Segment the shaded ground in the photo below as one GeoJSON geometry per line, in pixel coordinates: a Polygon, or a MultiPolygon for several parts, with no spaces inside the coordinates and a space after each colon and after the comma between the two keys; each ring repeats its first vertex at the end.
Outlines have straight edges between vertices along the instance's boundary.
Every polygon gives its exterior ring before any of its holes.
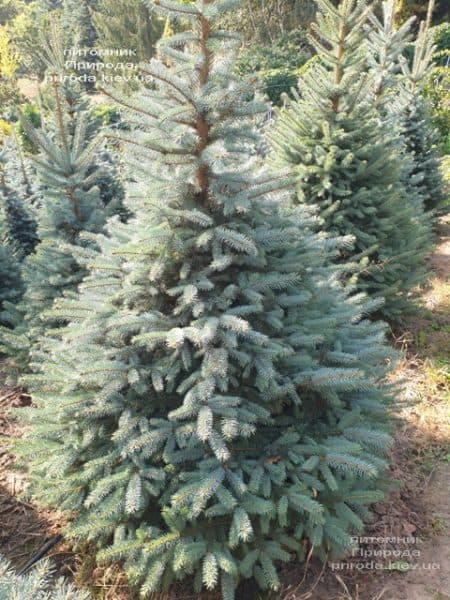
{"type": "MultiPolygon", "coordinates": [[[[450,422],[450,218],[440,227],[440,241],[431,260],[435,275],[423,296],[424,308],[419,315],[405,321],[401,330],[393,333],[394,343],[404,350],[405,356],[393,377],[405,380],[400,415],[401,421],[391,455],[392,479],[397,482],[386,501],[374,507],[375,520],[364,535],[375,539],[360,544],[359,553],[342,564],[320,566],[312,562],[306,565],[289,564],[282,573],[283,589],[278,593],[270,595],[271,600],[450,600],[450,541],[448,531],[450,520],[450,422]],[[370,561],[380,563],[382,568],[370,568],[370,561]]],[[[17,498],[25,486],[22,478],[8,469],[12,457],[0,447],[0,554],[7,555],[19,569],[49,539],[60,532],[62,516],[38,508],[17,498]]],[[[130,600],[138,597],[129,590],[117,565],[103,569],[95,566],[92,549],[84,547],[72,548],[60,542],[50,553],[59,573],[73,577],[76,583],[87,585],[97,597],[106,600],[130,600]]],[[[26,405],[31,399],[17,390],[1,385],[2,375],[0,368],[0,435],[7,438],[20,437],[20,429],[6,409],[26,405]]],[[[261,600],[266,597],[249,584],[239,589],[238,600],[261,600]]],[[[167,595],[155,595],[155,600],[168,600],[198,598],[182,587],[167,595]]],[[[220,597],[215,594],[203,594],[202,599],[215,600],[220,597]]]]}

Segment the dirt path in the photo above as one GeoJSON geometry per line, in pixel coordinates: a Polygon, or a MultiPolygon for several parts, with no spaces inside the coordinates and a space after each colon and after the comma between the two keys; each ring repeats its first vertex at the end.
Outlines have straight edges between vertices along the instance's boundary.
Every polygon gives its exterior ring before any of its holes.
{"type": "Polygon", "coordinates": [[[442,531],[423,543],[420,549],[420,555],[410,571],[389,584],[383,597],[384,600],[442,600],[450,598],[450,538],[449,534],[450,512],[449,496],[450,484],[450,465],[444,465],[437,468],[430,479],[429,486],[429,494],[427,498],[426,506],[436,522],[442,527],[442,531]]]}
{"type": "MultiPolygon", "coordinates": [[[[439,405],[432,405],[423,413],[418,411],[413,419],[420,424],[421,418],[424,426],[431,425],[431,436],[435,430],[442,445],[443,455],[434,465],[430,462],[431,471],[422,487],[424,511],[431,526],[431,536],[423,541],[419,548],[420,555],[411,562],[411,569],[400,576],[394,577],[387,585],[383,600],[439,600],[450,599],[450,425],[450,270],[450,219],[442,224],[440,241],[431,260],[436,275],[424,297],[426,307],[432,311],[437,323],[433,328],[434,336],[429,332],[425,322],[420,323],[421,328],[417,330],[417,323],[412,322],[412,328],[416,328],[416,341],[420,337],[418,332],[424,332],[425,338],[421,354],[426,354],[428,358],[437,356],[442,379],[440,383],[439,405]],[[427,421],[427,412],[436,408],[435,421],[427,421]]],[[[430,389],[434,382],[430,381],[430,389]]],[[[417,407],[411,409],[417,412],[417,407]]]]}

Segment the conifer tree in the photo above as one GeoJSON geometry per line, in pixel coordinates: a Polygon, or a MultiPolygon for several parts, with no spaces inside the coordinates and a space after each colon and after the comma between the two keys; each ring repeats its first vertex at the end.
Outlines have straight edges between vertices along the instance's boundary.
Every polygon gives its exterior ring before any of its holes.
{"type": "Polygon", "coordinates": [[[4,234],[19,261],[32,252],[38,241],[36,230],[37,226],[32,214],[31,205],[33,200],[32,187],[25,165],[18,165],[17,148],[5,148],[0,153],[0,180],[1,198],[4,214],[4,234]],[[12,168],[7,165],[12,162],[12,168]]]}
{"type": "Polygon", "coordinates": [[[432,41],[423,23],[413,44],[414,54],[411,66],[405,58],[411,46],[411,27],[415,20],[414,16],[397,28],[395,24],[396,7],[394,0],[386,0],[382,5],[382,20],[378,19],[373,13],[370,14],[371,26],[368,37],[369,63],[374,76],[373,89],[375,103],[382,119],[388,121],[392,144],[397,140],[398,154],[402,155],[404,166],[402,180],[410,201],[421,204],[425,210],[434,210],[443,199],[443,187],[435,145],[435,133],[432,128],[424,99],[420,92],[421,83],[429,70],[433,51],[432,41]]]}
{"type": "Polygon", "coordinates": [[[14,252],[5,240],[0,225],[0,323],[3,323],[2,314],[1,312],[4,302],[14,302],[20,297],[22,290],[22,284],[20,278],[20,267],[19,262],[14,255],[14,252]]]}
{"type": "Polygon", "coordinates": [[[92,22],[90,11],[96,6],[96,1],[88,0],[62,0],[61,6],[60,23],[60,28],[64,35],[64,39],[66,44],[76,47],[89,48],[93,48],[96,38],[96,32],[92,22]]]}
{"type": "Polygon", "coordinates": [[[419,191],[423,198],[425,210],[439,212],[439,206],[444,198],[444,189],[436,146],[437,136],[437,131],[433,128],[430,116],[427,110],[426,101],[421,92],[421,87],[427,74],[431,68],[434,51],[433,39],[425,23],[421,23],[420,29],[414,43],[414,54],[411,66],[404,57],[402,64],[404,74],[402,95],[401,100],[403,132],[408,150],[413,157],[413,175],[420,180],[419,191]]]}
{"type": "Polygon", "coordinates": [[[416,172],[414,155],[410,152],[405,137],[403,92],[405,84],[402,65],[405,50],[409,45],[411,38],[411,28],[416,18],[412,17],[398,28],[396,26],[396,5],[395,0],[385,0],[381,6],[381,20],[373,12],[369,12],[370,27],[368,26],[367,46],[368,50],[368,63],[372,80],[373,101],[380,118],[389,130],[389,141],[402,165],[401,178],[407,201],[416,207],[419,215],[423,220],[424,200],[421,183],[423,177],[416,172]]]}
{"type": "Polygon", "coordinates": [[[94,136],[89,122],[86,102],[76,86],[64,77],[63,60],[59,38],[55,29],[45,49],[55,106],[54,112],[41,129],[36,129],[24,119],[23,124],[30,138],[42,152],[34,159],[42,191],[36,215],[40,242],[33,253],[24,260],[22,267],[22,277],[26,290],[19,305],[5,304],[2,319],[8,323],[8,329],[0,330],[1,349],[12,358],[11,367],[27,370],[32,352],[36,352],[36,361],[39,357],[39,340],[45,329],[42,313],[51,307],[55,299],[76,289],[85,273],[78,260],[79,255],[84,253],[88,244],[82,235],[102,231],[107,218],[116,211],[116,202],[110,202],[106,207],[101,199],[97,182],[99,175],[96,158],[101,143],[98,136],[94,136]]]}
{"type": "MultiPolygon", "coordinates": [[[[16,166],[12,160],[14,154],[6,143],[0,152],[0,315],[3,307],[3,303],[10,302],[18,302],[23,291],[23,286],[20,271],[20,263],[23,259],[33,248],[37,241],[36,232],[36,225],[29,212],[25,207],[21,197],[26,198],[24,187],[18,173],[14,181],[14,189],[9,185],[7,179],[16,166]],[[15,190],[23,193],[22,197],[15,190]]],[[[0,317],[0,323],[4,324],[3,319],[0,317]]]]}
{"type": "Polygon", "coordinates": [[[336,8],[329,0],[318,0],[319,11],[311,39],[317,51],[317,58],[300,79],[301,97],[298,93],[280,113],[278,122],[270,136],[276,163],[294,168],[299,177],[295,201],[318,206],[324,229],[336,234],[355,236],[353,252],[345,252],[341,257],[345,262],[351,259],[360,262],[359,288],[385,300],[380,314],[389,319],[399,318],[408,307],[412,290],[427,276],[423,261],[431,244],[429,228],[420,211],[406,196],[402,180],[404,166],[391,139],[392,132],[383,124],[371,99],[372,82],[367,73],[367,61],[364,42],[368,8],[364,2],[345,0],[336,8]]]}
{"type": "MultiPolygon", "coordinates": [[[[0,310],[1,311],[4,302],[15,302],[20,297],[22,290],[22,284],[20,276],[20,267],[19,262],[9,242],[8,227],[6,215],[5,216],[3,191],[0,186],[0,310]]],[[[0,323],[2,322],[1,313],[0,313],[0,323]]]]}
{"type": "Polygon", "coordinates": [[[100,561],[122,559],[131,583],[139,585],[144,596],[192,574],[196,591],[221,586],[223,600],[231,600],[240,579],[254,577],[263,589],[278,589],[277,564],[296,555],[302,560],[312,546],[317,556],[342,555],[352,546],[351,533],[360,530],[369,514],[368,505],[382,497],[387,435],[386,406],[390,393],[380,385],[391,353],[384,344],[384,326],[364,318],[378,304],[357,293],[350,298],[341,284],[341,269],[329,261],[346,241],[315,233],[316,219],[303,207],[287,213],[280,206],[285,189],[294,183],[290,175],[261,168],[255,150],[260,141],[252,122],[268,108],[255,100],[250,86],[233,76],[239,37],[217,28],[220,17],[238,6],[234,1],[201,0],[187,4],[158,0],[157,11],[189,21],[190,30],[159,42],[160,61],[154,60],[141,69],[155,84],[130,97],[115,95],[128,114],[131,130],[121,134],[132,181],[127,188],[127,203],[134,216],[126,224],[114,219],[97,239],[101,252],[86,259],[92,264],[76,298],[58,300],[52,314],[70,323],[48,342],[49,353],[40,373],[27,378],[36,406],[21,413],[30,426],[16,449],[18,461],[29,469],[30,493],[38,502],[72,511],[75,517],[68,535],[98,542],[100,561]]]}
{"type": "Polygon", "coordinates": [[[384,0],[381,4],[381,18],[372,9],[368,15],[369,22],[366,27],[368,52],[368,65],[371,71],[374,101],[383,118],[391,117],[390,126],[399,127],[398,118],[399,96],[404,85],[402,63],[404,54],[412,39],[412,27],[415,21],[415,16],[411,17],[399,26],[396,24],[397,8],[397,0],[384,0]]]}
{"type": "Polygon", "coordinates": [[[97,9],[93,11],[93,21],[98,37],[98,45],[103,48],[116,48],[119,40],[120,47],[135,52],[126,60],[138,62],[152,58],[155,52],[156,43],[163,33],[164,21],[156,15],[151,13],[141,0],[100,0],[97,9]]]}

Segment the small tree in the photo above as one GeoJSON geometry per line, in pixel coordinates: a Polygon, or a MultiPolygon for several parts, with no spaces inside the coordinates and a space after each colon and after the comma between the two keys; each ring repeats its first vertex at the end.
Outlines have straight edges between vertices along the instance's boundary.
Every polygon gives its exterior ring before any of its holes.
{"type": "Polygon", "coordinates": [[[35,221],[32,210],[33,190],[33,185],[31,181],[31,175],[25,166],[19,149],[13,146],[4,148],[0,153],[0,186],[2,194],[1,198],[4,214],[4,233],[18,260],[22,260],[26,256],[32,252],[38,241],[35,221]]]}
{"type": "Polygon", "coordinates": [[[185,4],[158,0],[157,9],[190,22],[190,31],[163,40],[159,45],[160,59],[142,67],[155,84],[130,98],[117,94],[133,129],[122,134],[130,174],[127,201],[135,216],[126,224],[111,220],[107,235],[97,238],[100,249],[75,299],[59,300],[53,314],[71,323],[60,331],[61,340],[48,340],[49,353],[40,373],[27,378],[37,406],[22,413],[31,426],[16,449],[20,462],[30,468],[31,494],[40,502],[72,511],[76,517],[68,535],[97,541],[100,561],[122,559],[131,582],[147,595],[191,574],[197,591],[221,586],[224,600],[232,599],[240,579],[254,577],[263,589],[279,587],[276,565],[296,554],[301,561],[311,548],[321,557],[345,554],[352,546],[351,532],[360,530],[370,514],[366,506],[382,497],[385,450],[389,444],[385,406],[388,396],[378,381],[384,374],[390,352],[384,344],[384,326],[363,318],[377,303],[355,294],[351,299],[340,283],[341,269],[328,261],[344,241],[313,233],[317,221],[303,208],[287,214],[279,204],[293,179],[285,173],[271,174],[257,162],[255,147],[261,142],[251,123],[268,108],[252,99],[251,87],[232,75],[239,38],[216,27],[218,17],[237,6],[235,2],[201,1],[185,4]]]}
{"type": "Polygon", "coordinates": [[[0,323],[6,324],[2,312],[4,303],[14,303],[18,302],[23,292],[23,286],[20,271],[20,264],[24,257],[31,252],[37,242],[36,229],[36,224],[27,206],[29,198],[26,193],[31,190],[23,181],[23,175],[28,177],[28,173],[18,166],[15,160],[14,149],[5,141],[4,146],[0,152],[0,323]],[[13,183],[9,186],[8,177],[13,173],[13,183]]]}
{"type": "Polygon", "coordinates": [[[415,20],[413,16],[400,27],[395,26],[396,6],[395,0],[386,0],[382,4],[382,16],[380,20],[373,11],[369,13],[370,26],[367,26],[367,49],[368,61],[372,82],[373,101],[380,118],[386,126],[390,133],[389,140],[398,160],[402,164],[401,177],[405,200],[416,207],[420,216],[424,207],[424,198],[422,194],[422,175],[416,172],[415,158],[411,152],[405,139],[404,114],[405,110],[403,93],[405,84],[402,66],[405,50],[409,48],[411,37],[411,27],[415,20]]]}
{"type": "Polygon", "coordinates": [[[96,40],[96,32],[92,22],[92,18],[90,12],[90,5],[93,1],[83,0],[61,0],[61,12],[59,22],[61,30],[66,44],[72,44],[73,46],[85,48],[92,48],[96,40]]]}
{"type": "Polygon", "coordinates": [[[431,119],[422,90],[426,76],[431,69],[434,51],[433,39],[425,23],[422,23],[414,45],[414,54],[411,66],[405,58],[402,62],[404,76],[402,94],[402,113],[403,132],[407,148],[413,157],[413,175],[420,180],[419,189],[424,201],[425,210],[438,212],[444,198],[443,183],[439,166],[439,160],[436,145],[438,137],[437,131],[433,128],[431,119]]]}
{"type": "Polygon", "coordinates": [[[402,180],[404,165],[397,155],[398,147],[392,143],[392,132],[383,125],[371,100],[372,80],[366,73],[365,32],[368,10],[365,3],[345,0],[337,8],[328,0],[318,0],[319,12],[311,40],[316,48],[318,57],[300,79],[301,97],[298,93],[279,114],[279,120],[270,136],[277,163],[294,169],[299,176],[296,197],[298,203],[318,206],[324,229],[336,234],[353,236],[355,241],[353,251],[346,250],[340,257],[344,262],[350,259],[360,261],[359,288],[385,300],[380,314],[391,319],[399,318],[409,306],[412,291],[426,276],[424,260],[431,243],[429,228],[422,214],[406,195],[402,180]]]}
{"type": "Polygon", "coordinates": [[[19,262],[14,253],[14,251],[9,242],[8,229],[8,225],[3,204],[3,192],[0,187],[0,323],[4,323],[1,310],[5,302],[16,302],[22,293],[22,284],[20,276],[20,269],[19,262]]]}
{"type": "Polygon", "coordinates": [[[96,9],[93,13],[93,21],[98,37],[98,45],[103,48],[115,48],[120,40],[121,48],[131,50],[135,53],[129,57],[126,62],[136,62],[148,60],[154,56],[156,44],[163,32],[164,26],[164,21],[151,13],[141,0],[100,0],[96,9]]]}
{"type": "Polygon", "coordinates": [[[374,101],[383,118],[391,117],[390,127],[398,128],[398,109],[399,103],[398,98],[404,85],[402,74],[402,62],[405,51],[409,46],[412,38],[411,30],[416,18],[411,17],[399,26],[396,24],[397,6],[397,0],[384,0],[381,5],[381,19],[376,15],[374,11],[370,11],[368,15],[368,22],[365,28],[367,32],[367,53],[368,65],[371,71],[374,101]]]}
{"type": "Polygon", "coordinates": [[[3,316],[12,330],[6,329],[2,331],[0,348],[13,359],[12,366],[27,371],[33,351],[37,361],[39,341],[45,329],[41,316],[45,310],[50,309],[55,299],[76,289],[86,272],[79,262],[89,244],[82,235],[102,231],[108,217],[116,211],[116,202],[110,202],[106,207],[102,200],[97,183],[99,175],[96,156],[100,143],[99,137],[94,135],[87,116],[86,103],[77,87],[64,79],[63,56],[56,30],[54,29],[50,44],[46,48],[46,58],[54,101],[55,111],[40,129],[35,129],[28,121],[23,121],[27,133],[40,152],[35,161],[42,192],[36,214],[40,242],[33,253],[26,258],[22,267],[22,276],[26,290],[23,298],[19,304],[5,304],[3,316]]]}
{"type": "Polygon", "coordinates": [[[375,105],[382,119],[387,122],[391,135],[391,142],[396,145],[404,163],[402,181],[409,201],[428,210],[434,210],[443,199],[443,188],[435,146],[436,135],[431,126],[430,118],[427,114],[426,105],[421,94],[421,87],[430,67],[430,62],[434,52],[432,41],[423,24],[413,44],[414,54],[410,66],[404,56],[410,48],[411,26],[415,19],[411,18],[397,29],[395,25],[395,0],[386,0],[382,5],[382,20],[370,13],[371,26],[368,37],[368,53],[371,70],[374,76],[373,89],[375,105]]]}

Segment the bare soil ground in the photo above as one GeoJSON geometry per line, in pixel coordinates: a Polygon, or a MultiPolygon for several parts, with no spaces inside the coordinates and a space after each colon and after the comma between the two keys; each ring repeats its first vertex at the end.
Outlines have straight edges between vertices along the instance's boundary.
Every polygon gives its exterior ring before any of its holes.
{"type": "MultiPolygon", "coordinates": [[[[364,535],[375,539],[361,543],[359,553],[340,564],[320,565],[312,561],[304,565],[288,564],[282,574],[283,585],[280,592],[269,596],[273,600],[450,600],[450,542],[448,528],[450,521],[450,373],[450,218],[442,222],[439,232],[440,240],[430,261],[435,274],[423,296],[424,307],[420,314],[406,320],[399,331],[393,332],[393,343],[404,350],[404,356],[393,377],[404,380],[399,416],[400,421],[391,455],[391,473],[394,485],[387,499],[374,507],[375,519],[364,535]],[[370,562],[381,564],[379,569],[370,562]]],[[[0,554],[6,555],[17,567],[22,566],[43,544],[61,531],[64,517],[31,504],[19,498],[25,484],[21,476],[11,470],[12,456],[0,448],[0,554]]],[[[78,584],[88,586],[96,597],[105,600],[131,600],[138,597],[128,587],[119,567],[115,565],[105,568],[96,567],[91,549],[87,547],[71,547],[62,541],[49,552],[59,574],[68,575],[78,584]]],[[[31,399],[19,390],[1,384],[4,379],[0,370],[0,436],[13,438],[21,435],[21,430],[8,410],[30,403],[31,399]]],[[[266,597],[249,584],[238,590],[238,600],[261,600],[266,597]]],[[[167,595],[155,595],[155,600],[186,600],[196,597],[183,587],[167,595]]],[[[204,600],[216,600],[217,594],[204,594],[204,600]]]]}

